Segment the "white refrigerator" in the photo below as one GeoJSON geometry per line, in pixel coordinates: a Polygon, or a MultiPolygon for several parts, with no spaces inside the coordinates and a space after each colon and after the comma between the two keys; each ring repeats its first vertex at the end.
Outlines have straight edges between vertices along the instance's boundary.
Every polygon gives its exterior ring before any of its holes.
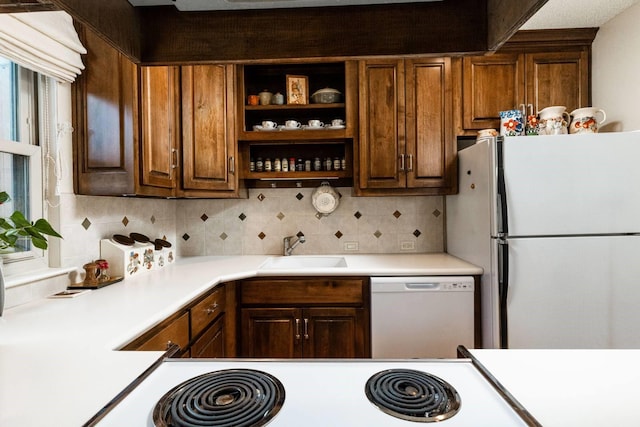
{"type": "Polygon", "coordinates": [[[640,132],[495,138],[480,142],[459,152],[459,194],[446,197],[447,252],[485,268],[481,284],[483,344],[484,348],[640,348],[640,132]]]}

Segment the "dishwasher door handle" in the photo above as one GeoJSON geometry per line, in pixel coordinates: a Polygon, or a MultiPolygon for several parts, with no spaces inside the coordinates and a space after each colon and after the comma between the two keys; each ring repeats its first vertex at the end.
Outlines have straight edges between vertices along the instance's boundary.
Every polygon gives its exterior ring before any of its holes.
{"type": "Polygon", "coordinates": [[[406,283],[405,286],[407,289],[418,290],[436,290],[440,288],[440,283],[406,283]]]}

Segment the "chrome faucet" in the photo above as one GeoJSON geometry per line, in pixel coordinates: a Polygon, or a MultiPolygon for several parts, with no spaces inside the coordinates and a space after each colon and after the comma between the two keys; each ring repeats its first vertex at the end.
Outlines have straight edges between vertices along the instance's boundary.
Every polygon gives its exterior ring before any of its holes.
{"type": "Polygon", "coordinates": [[[305,243],[306,240],[304,235],[300,235],[296,240],[292,242],[291,239],[294,239],[295,236],[288,236],[283,239],[284,243],[284,256],[290,256],[295,248],[298,244],[305,243]]]}

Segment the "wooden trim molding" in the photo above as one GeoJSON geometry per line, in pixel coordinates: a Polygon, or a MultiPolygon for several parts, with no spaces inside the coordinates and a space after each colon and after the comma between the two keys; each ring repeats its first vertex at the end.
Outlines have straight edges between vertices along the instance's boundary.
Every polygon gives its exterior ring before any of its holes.
{"type": "Polygon", "coordinates": [[[51,11],[59,10],[58,6],[47,0],[24,0],[20,1],[6,0],[0,0],[0,13],[13,13],[28,12],[51,11]]]}

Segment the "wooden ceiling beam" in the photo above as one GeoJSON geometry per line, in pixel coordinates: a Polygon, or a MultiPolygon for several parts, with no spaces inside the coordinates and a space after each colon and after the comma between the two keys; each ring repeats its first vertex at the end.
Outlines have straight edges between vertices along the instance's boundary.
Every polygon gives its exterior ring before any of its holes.
{"type": "Polygon", "coordinates": [[[24,0],[20,1],[8,0],[0,0],[0,13],[10,13],[29,12],[50,11],[59,10],[57,6],[49,1],[45,0],[24,0]]]}

